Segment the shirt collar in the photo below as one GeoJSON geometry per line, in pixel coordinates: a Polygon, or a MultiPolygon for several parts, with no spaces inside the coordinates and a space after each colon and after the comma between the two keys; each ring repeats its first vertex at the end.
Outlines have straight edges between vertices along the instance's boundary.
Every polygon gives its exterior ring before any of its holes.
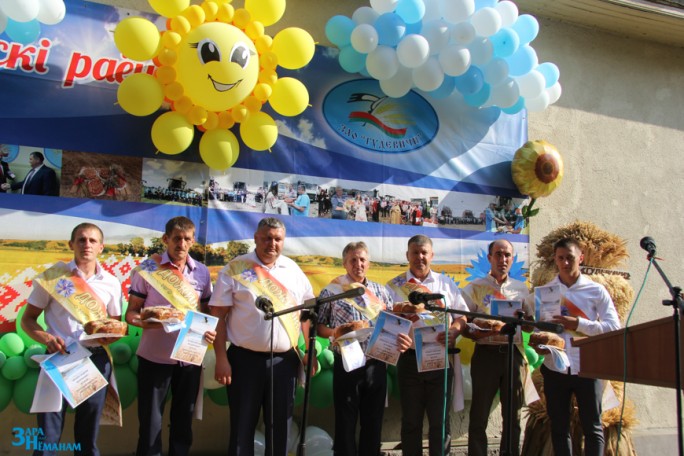
{"type": "Polygon", "coordinates": [[[349,274],[346,274],[345,276],[346,280],[350,283],[360,283],[366,287],[368,286],[368,280],[365,276],[362,282],[357,282],[351,278],[349,274]]]}
{"type": "Polygon", "coordinates": [[[421,281],[421,280],[414,275],[410,269],[409,269],[407,273],[407,278],[408,280],[415,279],[416,283],[422,283],[420,284],[433,282],[435,280],[434,275],[434,273],[431,269],[425,278],[425,279],[421,281]]]}
{"type": "MultiPolygon", "coordinates": [[[[73,259],[68,263],[68,267],[70,271],[74,272],[81,277],[83,277],[83,273],[78,267],[75,261],[73,259]]],[[[98,279],[102,279],[102,272],[103,270],[99,262],[96,262],[96,268],[94,276],[98,279]]]]}
{"type": "MultiPolygon", "coordinates": [[[[186,265],[189,271],[195,270],[196,264],[193,258],[189,255],[188,255],[186,261],[186,265]]],[[[170,264],[174,266],[169,255],[168,256],[168,251],[165,251],[162,255],[161,264],[170,264]]]]}

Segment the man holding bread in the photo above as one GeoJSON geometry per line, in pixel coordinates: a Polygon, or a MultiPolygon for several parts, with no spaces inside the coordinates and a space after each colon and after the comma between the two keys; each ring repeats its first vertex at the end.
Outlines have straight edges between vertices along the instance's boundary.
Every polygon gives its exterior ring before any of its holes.
{"type": "MultiPolygon", "coordinates": [[[[416,353],[414,349],[410,349],[400,355],[397,367],[402,410],[401,427],[402,452],[404,456],[422,456],[423,419],[427,413],[429,428],[428,435],[430,456],[440,456],[450,451],[450,422],[448,410],[444,421],[445,384],[444,379],[444,372],[440,370],[424,372],[418,372],[416,353]],[[442,442],[442,429],[444,424],[446,431],[442,442]]],[[[409,270],[389,281],[387,287],[394,303],[395,311],[399,303],[407,300],[412,292],[436,294],[440,294],[445,297],[432,303],[445,308],[468,311],[457,285],[449,276],[431,271],[431,263],[434,256],[432,239],[424,235],[415,235],[409,239],[406,256],[409,264],[409,270]]],[[[446,336],[451,346],[466,325],[465,317],[448,316],[448,330],[437,335],[437,342],[444,344],[446,336]]],[[[403,314],[414,321],[413,326],[424,324],[421,320],[443,318],[444,312],[426,312],[422,304],[414,307],[414,314],[403,314]]],[[[453,368],[460,369],[460,360],[456,356],[454,367],[449,367],[446,389],[447,393],[447,403],[451,403],[453,376],[453,368]]],[[[462,399],[462,391],[458,390],[455,394],[462,399]]],[[[402,305],[404,313],[409,305],[402,305]]]]}
{"type": "MultiPolygon", "coordinates": [[[[102,230],[92,223],[81,223],[72,230],[69,246],[74,251],[74,259],[68,263],[58,262],[33,280],[34,285],[21,321],[22,328],[34,340],[45,345],[48,353],[67,353],[67,348],[74,340],[92,352],[90,359],[109,382],[112,377],[112,365],[110,357],[104,347],[116,338],[81,340],[84,333],[84,326],[97,326],[94,322],[108,319],[119,320],[121,313],[121,285],[115,277],[103,269],[97,259],[104,247],[102,230]],[[37,320],[44,311],[46,330],[42,329],[37,320]]],[[[121,410],[116,392],[111,385],[94,394],[75,409],[74,444],[80,445],[81,454],[100,455],[97,440],[101,418],[103,424],[116,424],[121,426],[121,410]]],[[[60,412],[38,413],[38,425],[42,430],[43,447],[54,448],[60,441],[68,404],[63,398],[60,412]]],[[[107,325],[110,330],[126,333],[126,324],[120,322],[107,325]]],[[[40,450],[33,454],[43,454],[40,450]]]]}
{"type": "MultiPolygon", "coordinates": [[[[486,431],[492,404],[497,392],[500,391],[501,411],[505,430],[507,425],[511,431],[511,456],[518,456],[521,430],[520,421],[524,397],[523,388],[527,368],[522,344],[517,344],[514,348],[512,372],[514,389],[513,396],[509,397],[508,378],[508,357],[507,336],[499,334],[503,321],[474,319],[476,325],[484,331],[467,329],[463,334],[476,342],[475,349],[471,359],[472,399],[470,408],[468,434],[468,454],[474,456],[484,456],[488,455],[486,431]],[[507,423],[508,418],[505,405],[510,401],[515,416],[512,423],[507,423]]],[[[514,260],[514,246],[504,238],[489,243],[487,257],[490,264],[489,275],[474,280],[461,291],[470,312],[490,314],[490,300],[495,299],[522,301],[530,294],[525,283],[510,277],[509,272],[514,260]]],[[[508,446],[505,434],[500,443],[500,453],[503,455],[508,446]]],[[[526,315],[533,315],[533,309],[524,308],[526,315]]]]}
{"type": "MultiPolygon", "coordinates": [[[[347,371],[340,353],[340,344],[334,343],[333,397],[334,401],[335,421],[334,454],[339,456],[376,455],[380,453],[382,425],[387,389],[386,363],[375,359],[367,359],[363,366],[347,371]],[[356,424],[360,418],[360,433],[358,447],[356,443],[356,424]]],[[[368,248],[364,242],[351,242],[343,249],[343,264],[347,274],[335,278],[321,293],[321,298],[336,295],[357,287],[365,288],[365,292],[362,296],[330,302],[321,305],[319,316],[318,333],[321,337],[337,339],[343,335],[371,326],[381,310],[392,310],[392,301],[384,286],[368,280],[366,276],[370,263],[368,248]]],[[[402,352],[410,347],[411,341],[407,335],[399,334],[397,340],[397,350],[402,352]]],[[[360,345],[364,352],[367,344],[364,338],[360,345]]]]}
{"type": "MultiPolygon", "coordinates": [[[[170,219],[166,224],[162,240],[167,249],[164,253],[152,255],[133,270],[131,276],[130,297],[126,317],[129,324],[142,327],[143,331],[137,352],[138,360],[138,403],[139,437],[136,452],[137,456],[162,455],[162,417],[169,388],[172,392],[171,403],[169,441],[169,455],[189,455],[192,440],[192,421],[198,396],[202,391],[200,381],[202,367],[179,362],[170,358],[178,331],[166,332],[162,321],[171,319],[182,320],[187,310],[197,310],[208,313],[207,304],[211,296],[212,288],[209,271],[206,266],[193,259],[188,253],[195,241],[195,225],[189,218],[180,216],[170,219]]],[[[208,330],[203,337],[212,344],[216,333],[208,330]]]]}
{"type": "Polygon", "coordinates": [[[570,432],[570,407],[573,392],[577,400],[579,416],[585,440],[584,455],[595,456],[603,455],[605,444],[602,424],[600,419],[602,411],[603,381],[594,379],[579,377],[580,365],[579,349],[571,345],[571,338],[577,336],[592,336],[619,329],[620,323],[613,301],[605,287],[580,274],[580,266],[583,260],[583,255],[579,241],[571,238],[563,238],[554,243],[554,260],[559,275],[547,285],[559,285],[561,292],[561,315],[554,315],[551,322],[562,325],[564,330],[561,336],[565,341],[565,350],[571,366],[566,371],[558,372],[544,365],[540,368],[544,379],[544,390],[547,406],[547,412],[551,422],[552,442],[555,456],[569,456],[573,453],[570,432]]]}
{"type": "MultiPolygon", "coordinates": [[[[210,305],[212,314],[219,317],[216,340],[216,356],[215,379],[226,386],[230,408],[230,434],[228,455],[253,455],[255,430],[262,410],[266,429],[265,454],[287,456],[287,437],[292,423],[296,378],[301,363],[297,346],[301,332],[307,341],[310,322],[300,323],[300,312],[290,312],[272,320],[264,320],[265,311],[280,311],[303,304],[306,300],[314,298],[313,289],[305,274],[294,261],[281,254],[285,241],[286,229],[281,220],[271,217],[261,219],[254,234],[255,250],[232,260],[220,271],[210,305]],[[232,343],[226,352],[218,347],[225,347],[226,340],[232,343]],[[271,345],[273,349],[272,365],[270,353],[271,345]],[[271,383],[271,365],[273,378],[271,383]]],[[[308,355],[304,355],[303,363],[307,361],[308,355]]]]}

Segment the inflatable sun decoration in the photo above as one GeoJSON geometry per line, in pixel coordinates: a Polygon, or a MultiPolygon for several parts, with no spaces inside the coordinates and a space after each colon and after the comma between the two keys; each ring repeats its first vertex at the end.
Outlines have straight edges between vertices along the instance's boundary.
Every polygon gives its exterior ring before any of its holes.
{"type": "Polygon", "coordinates": [[[299,80],[289,77],[278,78],[277,68],[298,69],[308,64],[314,53],[315,45],[309,33],[298,27],[285,28],[272,37],[266,34],[263,28],[279,21],[285,10],[285,0],[246,0],[244,8],[234,8],[229,0],[206,0],[200,5],[189,5],[189,0],[149,0],[151,7],[159,14],[167,18],[166,30],[160,32],[155,24],[142,17],[129,17],[119,22],[114,33],[115,45],[126,58],[138,61],[152,60],[156,68],[153,74],[131,74],[120,84],[117,94],[118,102],[125,111],[136,116],[146,116],[157,112],[165,100],[170,103],[170,111],[161,114],[154,122],[151,133],[153,143],[160,152],[173,155],[185,151],[193,141],[195,127],[203,132],[199,145],[200,154],[204,162],[213,169],[222,170],[231,167],[239,157],[239,143],[232,130],[238,123],[240,137],[250,149],[261,151],[270,149],[276,142],[278,134],[275,120],[261,109],[267,101],[274,111],[285,116],[296,116],[303,112],[309,102],[308,90],[299,80]]]}

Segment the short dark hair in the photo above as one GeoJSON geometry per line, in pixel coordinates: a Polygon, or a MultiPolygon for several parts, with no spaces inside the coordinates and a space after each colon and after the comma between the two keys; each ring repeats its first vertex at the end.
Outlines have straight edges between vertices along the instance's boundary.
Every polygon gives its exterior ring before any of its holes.
{"type": "Polygon", "coordinates": [[[177,229],[183,231],[195,231],[195,225],[193,221],[188,218],[184,216],[178,216],[171,219],[166,223],[165,230],[165,235],[170,236],[176,228],[177,229]]]}
{"type": "Polygon", "coordinates": [[[428,245],[432,246],[433,244],[431,239],[427,236],[420,234],[411,237],[408,242],[408,247],[412,244],[423,245],[428,245]]]}
{"type": "Polygon", "coordinates": [[[104,236],[102,231],[100,227],[91,223],[85,222],[76,226],[72,231],[70,241],[73,242],[76,240],[76,236],[79,231],[87,229],[93,229],[99,232],[100,236],[100,240],[103,244],[104,240],[104,236]]]}
{"type": "Polygon", "coordinates": [[[34,151],[30,153],[29,156],[36,158],[42,163],[44,162],[44,156],[41,152],[37,151],[34,151]]]}
{"type": "Polygon", "coordinates": [[[514,247],[512,243],[506,239],[498,239],[496,240],[491,242],[488,246],[488,254],[491,255],[493,251],[493,249],[496,243],[502,241],[508,243],[511,247],[512,252],[514,249],[514,247]]]}
{"type": "Polygon", "coordinates": [[[568,249],[574,245],[578,250],[583,251],[580,243],[577,239],[569,237],[565,237],[567,238],[562,238],[558,240],[554,243],[553,248],[554,253],[560,248],[564,248],[568,249]]]}

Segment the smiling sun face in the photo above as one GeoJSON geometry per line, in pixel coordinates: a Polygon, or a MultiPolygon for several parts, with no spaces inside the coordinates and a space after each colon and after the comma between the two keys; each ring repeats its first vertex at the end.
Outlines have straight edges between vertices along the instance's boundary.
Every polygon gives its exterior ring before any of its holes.
{"type": "Polygon", "coordinates": [[[197,105],[203,106],[212,111],[228,110],[242,101],[254,90],[259,74],[259,57],[253,42],[239,29],[230,24],[215,22],[201,25],[184,36],[178,47],[178,59],[175,66],[177,81],[185,88],[185,94],[197,105]]]}

